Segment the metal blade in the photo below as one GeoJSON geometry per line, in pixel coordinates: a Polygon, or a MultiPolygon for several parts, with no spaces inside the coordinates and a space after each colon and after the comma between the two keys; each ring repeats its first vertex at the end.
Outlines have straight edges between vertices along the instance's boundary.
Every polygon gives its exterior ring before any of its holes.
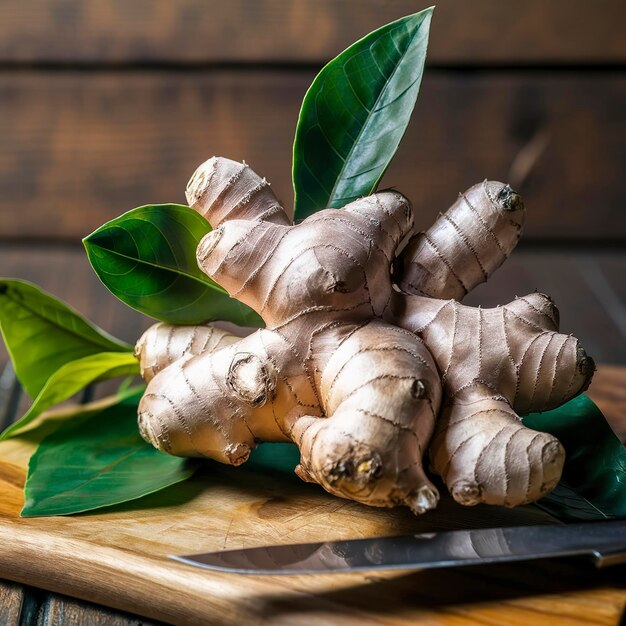
{"type": "Polygon", "coordinates": [[[508,562],[553,557],[592,555],[600,566],[605,555],[607,564],[620,562],[618,555],[626,556],[626,521],[610,521],[570,525],[517,527],[454,531],[411,535],[302,544],[280,545],[171,557],[178,561],[205,569],[251,574],[302,574],[391,569],[407,569],[414,570],[486,563],[508,562]]]}

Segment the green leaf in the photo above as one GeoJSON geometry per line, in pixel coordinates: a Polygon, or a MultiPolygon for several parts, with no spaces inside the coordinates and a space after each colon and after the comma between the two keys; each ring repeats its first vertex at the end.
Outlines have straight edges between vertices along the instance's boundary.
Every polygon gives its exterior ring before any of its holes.
{"type": "Polygon", "coordinates": [[[132,353],[104,352],[70,362],[58,369],[49,379],[30,407],[26,414],[4,431],[0,436],[0,441],[16,435],[24,431],[25,427],[30,423],[46,409],[70,397],[91,383],[120,376],[139,375],[139,363],[132,353]]]}
{"type": "Polygon", "coordinates": [[[542,499],[535,503],[535,505],[551,514],[552,516],[565,522],[572,521],[589,521],[610,519],[611,516],[605,514],[573,489],[562,482],[557,485],[555,489],[542,499]]]}
{"type": "Polygon", "coordinates": [[[262,472],[268,470],[293,475],[296,467],[300,461],[300,452],[297,446],[291,443],[275,443],[265,442],[257,446],[253,449],[247,462],[241,466],[243,469],[255,472],[262,472]]]}
{"type": "Polygon", "coordinates": [[[355,43],[326,65],[315,79],[305,96],[300,113],[294,142],[293,171],[296,219],[304,219],[316,211],[327,207],[340,208],[357,198],[371,194],[376,188],[397,149],[408,123],[417,98],[425,62],[432,7],[382,27],[355,43]]]}
{"type": "Polygon", "coordinates": [[[21,516],[65,515],[117,504],[138,498],[187,479],[197,467],[187,460],[171,456],[158,451],[140,437],[137,427],[137,407],[142,392],[137,392],[84,421],[69,421],[41,442],[35,454],[31,457],[25,489],[25,503],[21,516]]]}
{"type": "Polygon", "coordinates": [[[601,412],[588,396],[580,395],[557,409],[541,413],[534,413],[523,418],[524,424],[533,429],[550,433],[559,439],[566,451],[566,460],[563,473],[563,482],[566,489],[560,500],[555,493],[547,502],[556,512],[556,505],[560,506],[559,517],[583,518],[588,519],[593,508],[597,509],[599,517],[626,517],[626,450],[612,430],[601,412]],[[573,503],[572,492],[584,500],[573,503]]]}
{"type": "Polygon", "coordinates": [[[66,363],[100,352],[129,351],[132,347],[112,337],[91,323],[69,306],[31,283],[16,279],[0,278],[0,327],[18,378],[31,397],[35,397],[39,393],[50,376],[66,363]]]}
{"type": "Polygon", "coordinates": [[[140,206],[105,224],[83,240],[91,264],[99,278],[112,293],[129,306],[154,318],[171,323],[192,324],[216,320],[227,320],[244,326],[263,326],[262,320],[253,310],[228,295],[226,291],[209,278],[198,268],[195,253],[200,239],[211,230],[209,223],[195,211],[186,206],[174,204],[140,206]]]}

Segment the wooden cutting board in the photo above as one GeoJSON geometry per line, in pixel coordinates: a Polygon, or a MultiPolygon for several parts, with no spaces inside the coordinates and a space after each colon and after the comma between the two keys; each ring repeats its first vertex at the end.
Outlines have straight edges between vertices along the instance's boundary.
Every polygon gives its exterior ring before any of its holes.
{"type": "Polygon", "coordinates": [[[533,506],[512,510],[486,507],[461,508],[445,497],[437,511],[419,518],[402,509],[390,511],[370,508],[332,497],[315,485],[308,485],[289,475],[209,465],[190,481],[141,500],[101,512],[68,517],[19,519],[27,461],[32,447],[15,439],[0,444],[0,576],[175,624],[340,624],[451,624],[617,624],[626,601],[626,568],[597,571],[586,562],[556,561],[411,573],[364,573],[303,576],[249,576],[208,572],[168,560],[167,555],[262,545],[420,532],[445,529],[556,522],[533,506]]]}

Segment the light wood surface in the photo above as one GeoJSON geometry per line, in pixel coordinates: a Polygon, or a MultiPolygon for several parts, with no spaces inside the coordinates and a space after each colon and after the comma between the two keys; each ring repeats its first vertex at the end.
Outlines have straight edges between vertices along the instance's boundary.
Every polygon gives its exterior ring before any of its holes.
{"type": "MultiPolygon", "coordinates": [[[[273,597],[273,612],[258,618],[255,623],[306,623],[307,611],[315,607],[322,623],[370,623],[481,624],[572,624],[590,623],[616,624],[620,606],[625,600],[614,589],[623,589],[626,571],[597,573],[585,563],[535,564],[400,576],[387,583],[378,576],[343,582],[335,594],[331,591],[339,579],[329,579],[317,605],[315,590],[308,596],[273,597]],[[603,615],[599,604],[604,597],[610,600],[603,615]],[[365,606],[369,619],[359,622],[355,616],[361,615],[365,606]],[[330,601],[339,601],[339,608],[327,608],[330,601]],[[540,613],[532,613],[538,602],[540,613]]],[[[473,304],[492,306],[539,287],[553,295],[562,309],[562,328],[577,334],[597,360],[623,360],[625,340],[619,329],[624,320],[625,256],[617,253],[516,251],[504,266],[470,295],[473,304]]],[[[345,524],[345,537],[358,524],[358,532],[400,532],[418,522],[403,514],[368,510],[320,495],[318,512],[310,518],[304,510],[312,501],[300,499],[316,488],[296,483],[287,489],[282,478],[273,491],[258,487],[258,483],[225,483],[241,495],[248,493],[249,502],[216,516],[209,483],[193,518],[204,528],[217,524],[217,537],[205,541],[196,530],[197,548],[236,546],[267,536],[267,541],[292,540],[289,525],[308,524],[312,537],[337,537],[345,524]],[[360,509],[354,521],[334,514],[338,505],[360,509]],[[319,519],[326,505],[330,521],[320,528],[319,519]],[[251,501],[270,503],[252,507],[251,501]],[[376,521],[381,515],[387,520],[383,525],[376,521]],[[268,524],[276,531],[268,536],[268,524]],[[275,512],[274,519],[262,514],[275,512]]],[[[133,343],[149,321],[118,302],[98,282],[79,247],[3,245],[0,249],[1,273],[34,281],[69,302],[102,327],[133,343]]],[[[0,601],[8,625],[60,625],[138,626],[137,618],[33,588],[0,583],[0,601]]],[[[133,505],[126,515],[116,517],[82,516],[66,521],[52,519],[54,535],[65,532],[63,524],[84,524],[95,520],[91,535],[109,535],[125,548],[133,540],[119,534],[118,525],[132,526],[133,511],[144,506],[151,510],[145,536],[171,525],[174,543],[181,522],[177,519],[168,522],[167,510],[175,506],[172,492],[164,511],[150,509],[151,500],[133,505]]],[[[626,441],[626,368],[601,365],[589,391],[622,439],[626,441]]],[[[134,607],[128,598],[120,600],[113,587],[98,591],[90,581],[98,569],[83,568],[84,586],[67,585],[65,578],[52,579],[47,570],[37,575],[40,564],[31,553],[16,558],[30,564],[31,569],[22,570],[20,580],[29,585],[39,585],[114,606],[134,607]]],[[[10,381],[0,380],[0,405],[12,396],[10,381]]],[[[223,622],[235,622],[239,613],[220,608],[217,615],[226,610],[223,622]]],[[[13,525],[8,527],[11,539],[0,544],[0,556],[6,546],[16,542],[13,525]]],[[[0,577],[11,577],[11,561],[0,566],[0,577]]],[[[475,510],[465,509],[469,523],[480,523],[475,510]]],[[[22,414],[28,405],[22,396],[16,415],[22,414]]],[[[47,520],[33,520],[37,528],[47,529],[47,520]]],[[[0,503],[8,495],[4,485],[0,490],[0,503]]],[[[14,482],[21,483],[24,471],[19,469],[14,482]]],[[[133,532],[142,533],[141,522],[135,522],[133,532]]],[[[0,364],[4,365],[6,354],[0,346],[0,364]]],[[[489,526],[500,520],[489,519],[489,526]]]]}
{"type": "MultiPolygon", "coordinates": [[[[555,522],[550,516],[531,506],[512,510],[488,507],[462,508],[445,498],[437,512],[417,519],[406,510],[378,510],[338,499],[289,475],[209,465],[192,480],[141,500],[100,512],[70,517],[19,519],[27,457],[33,444],[11,440],[0,445],[0,576],[175,624],[326,624],[330,625],[395,624],[403,626],[416,623],[451,625],[490,624],[617,624],[626,603],[625,566],[597,572],[588,562],[559,560],[503,566],[486,566],[418,573],[369,573],[303,576],[249,576],[213,573],[172,562],[166,555],[271,544],[421,532],[444,529],[555,522]]],[[[84,620],[91,614],[79,603],[52,602],[47,608],[71,623],[72,610],[84,620]]],[[[95,612],[97,618],[107,625],[106,613],[95,612]]],[[[20,590],[3,588],[4,596],[20,590]]]]}

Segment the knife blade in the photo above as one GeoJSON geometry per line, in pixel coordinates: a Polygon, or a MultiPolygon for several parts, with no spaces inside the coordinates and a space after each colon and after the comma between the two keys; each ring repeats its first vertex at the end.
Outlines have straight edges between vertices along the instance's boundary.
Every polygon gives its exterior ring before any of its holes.
{"type": "Polygon", "coordinates": [[[461,530],[398,536],[259,547],[169,557],[183,563],[211,570],[248,574],[303,574],[401,569],[414,570],[530,560],[554,557],[590,556],[598,567],[626,562],[626,521],[604,521],[569,525],[522,526],[518,527],[461,530]]]}

